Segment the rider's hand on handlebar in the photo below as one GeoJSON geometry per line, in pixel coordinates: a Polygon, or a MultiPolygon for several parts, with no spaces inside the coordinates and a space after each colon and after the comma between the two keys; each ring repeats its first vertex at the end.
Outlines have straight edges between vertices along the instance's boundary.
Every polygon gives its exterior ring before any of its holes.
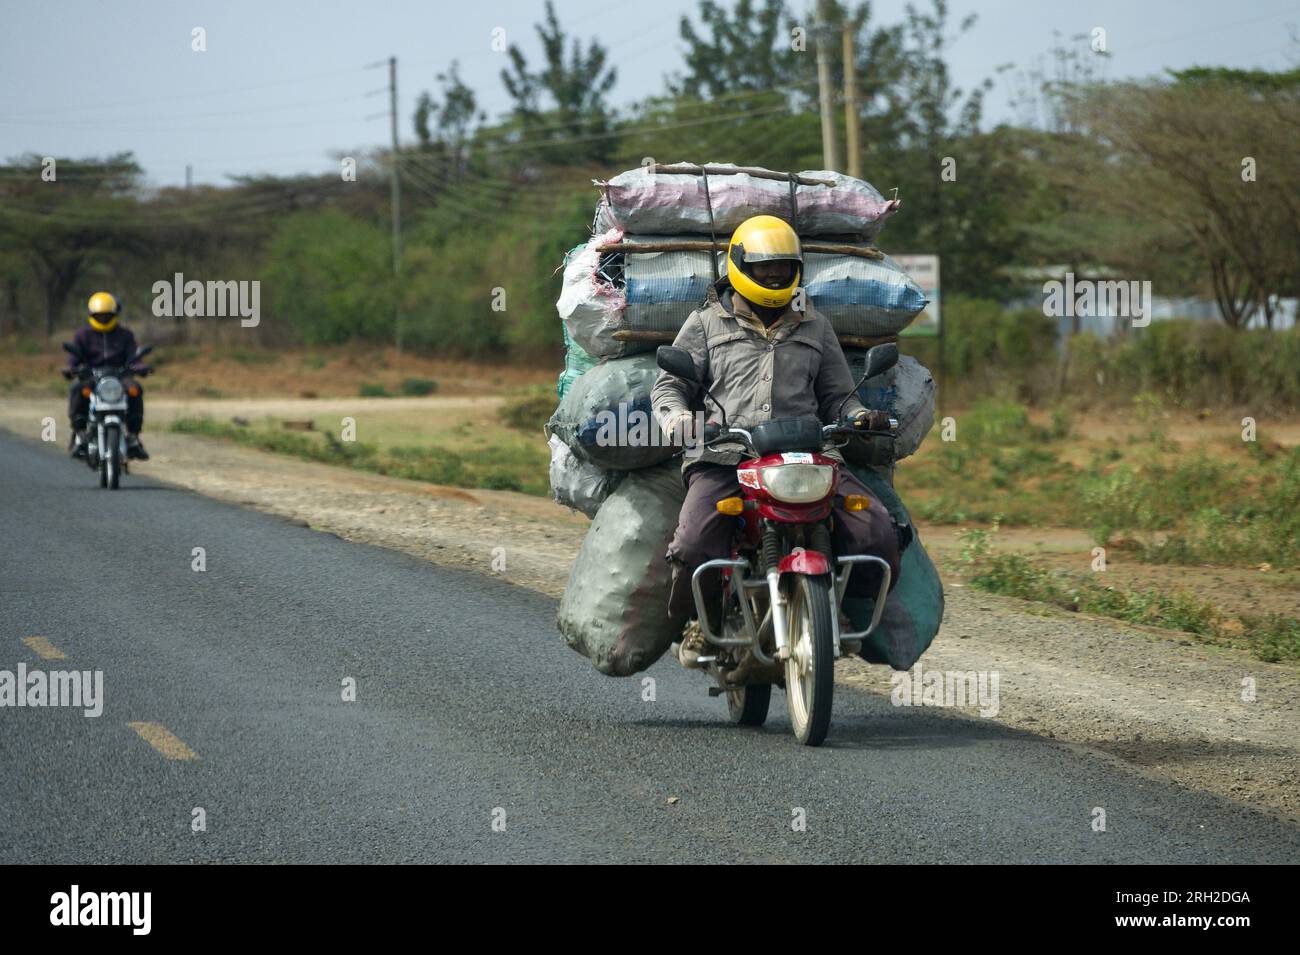
{"type": "Polygon", "coordinates": [[[150,375],[154,369],[148,366],[138,366],[132,370],[132,374],[139,377],[144,377],[150,375]]]}
{"type": "Polygon", "coordinates": [[[697,413],[686,412],[671,420],[665,432],[669,435],[673,444],[686,447],[714,440],[722,434],[722,426],[716,422],[706,422],[701,429],[697,413]]]}
{"type": "Polygon", "coordinates": [[[663,428],[664,433],[668,436],[673,445],[682,446],[690,445],[696,441],[695,430],[695,417],[693,413],[685,412],[666,422],[663,428]]]}
{"type": "Polygon", "coordinates": [[[61,375],[67,380],[72,380],[75,376],[75,372],[71,369],[65,368],[61,370],[61,375]]]}
{"type": "Polygon", "coordinates": [[[857,413],[850,418],[851,425],[858,430],[873,431],[888,431],[891,427],[891,420],[889,414],[885,412],[864,410],[857,413]]]}

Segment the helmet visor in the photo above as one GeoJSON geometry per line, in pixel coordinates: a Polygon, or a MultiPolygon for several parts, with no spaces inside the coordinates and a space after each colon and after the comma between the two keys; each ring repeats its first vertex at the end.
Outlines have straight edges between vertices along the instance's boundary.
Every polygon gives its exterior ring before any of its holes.
{"type": "Polygon", "coordinates": [[[745,263],[744,270],[756,283],[767,289],[778,290],[788,288],[794,281],[798,270],[799,262],[789,259],[769,259],[761,261],[745,263]]]}

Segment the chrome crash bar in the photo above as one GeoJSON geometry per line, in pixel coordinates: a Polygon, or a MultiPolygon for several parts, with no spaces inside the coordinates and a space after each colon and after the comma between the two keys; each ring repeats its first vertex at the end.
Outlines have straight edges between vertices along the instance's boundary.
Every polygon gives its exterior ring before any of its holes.
{"type": "Polygon", "coordinates": [[[882,618],[889,589],[892,579],[892,572],[888,562],[882,558],[872,555],[845,555],[837,558],[837,563],[842,567],[835,576],[833,590],[830,596],[832,624],[835,638],[834,642],[838,652],[841,641],[864,639],[875,631],[882,618]],[[874,563],[880,566],[882,573],[881,587],[875,599],[872,617],[869,625],[865,630],[846,633],[841,633],[839,629],[839,608],[842,603],[850,575],[855,565],[864,563],[874,563]]]}

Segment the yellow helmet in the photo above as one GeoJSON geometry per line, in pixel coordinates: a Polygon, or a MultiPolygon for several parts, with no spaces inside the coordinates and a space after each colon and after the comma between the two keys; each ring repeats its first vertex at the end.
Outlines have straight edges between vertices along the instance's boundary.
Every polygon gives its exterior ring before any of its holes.
{"type": "Polygon", "coordinates": [[[114,296],[107,292],[98,292],[91,296],[88,302],[88,321],[92,328],[101,332],[111,331],[116,325],[121,308],[120,304],[114,296]]]}
{"type": "Polygon", "coordinates": [[[729,242],[727,274],[732,287],[747,300],[757,305],[773,308],[782,307],[789,303],[801,279],[802,252],[799,239],[793,228],[782,219],[769,215],[760,215],[749,218],[736,229],[729,242]],[[754,275],[754,265],[766,262],[789,262],[789,267],[779,276],[765,276],[762,281],[754,275]]]}

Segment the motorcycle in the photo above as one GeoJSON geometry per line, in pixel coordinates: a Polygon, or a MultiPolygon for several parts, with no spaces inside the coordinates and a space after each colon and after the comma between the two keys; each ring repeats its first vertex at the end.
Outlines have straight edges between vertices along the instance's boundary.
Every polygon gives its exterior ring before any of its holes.
{"type": "MultiPolygon", "coordinates": [[[[871,430],[846,423],[825,426],[813,417],[772,419],[748,429],[727,426],[725,410],[706,388],[705,394],[721,412],[723,423],[707,422],[702,436],[704,445],[740,442],[754,455],[736,465],[741,495],[716,502],[718,511],[741,519],[731,557],[706,561],[693,572],[691,585],[702,635],[716,651],[698,660],[715,681],[709,695],[726,695],[731,720],[738,725],[761,726],[767,718],[773,684],[784,686],[793,732],[802,745],[821,745],[831,723],[835,658],[858,650],[880,623],[891,581],[889,562],[872,554],[832,554],[830,524],[835,506],[864,511],[871,502],[864,495],[837,495],[842,464],[820,452],[828,442],[839,448],[855,437],[892,439],[899,423],[887,417],[888,428],[871,430]],[[853,569],[877,565],[882,575],[869,626],[861,631],[843,630],[840,621],[840,607],[853,569]],[[722,573],[721,633],[713,633],[701,585],[702,574],[722,573]],[[749,671],[740,683],[731,678],[743,669],[749,671]]],[[[700,384],[689,352],[680,348],[661,346],[657,352],[658,367],[680,378],[700,384]]],[[[867,380],[891,368],[899,358],[896,344],[875,345],[867,355],[864,373],[851,394],[867,380]]],[[[834,416],[840,422],[847,395],[834,416]]]]}
{"type": "Polygon", "coordinates": [[[81,383],[83,396],[89,398],[89,410],[85,432],[85,459],[90,468],[99,472],[100,488],[119,489],[121,475],[129,472],[127,461],[127,435],[125,424],[129,393],[135,386],[128,378],[148,376],[149,368],[133,369],[134,365],[153,350],[153,346],[140,347],[124,366],[104,366],[92,368],[85,364],[83,356],[73,343],[64,343],[63,348],[77,360],[78,364],[73,370],[64,372],[66,378],[76,377],[81,383]]]}

